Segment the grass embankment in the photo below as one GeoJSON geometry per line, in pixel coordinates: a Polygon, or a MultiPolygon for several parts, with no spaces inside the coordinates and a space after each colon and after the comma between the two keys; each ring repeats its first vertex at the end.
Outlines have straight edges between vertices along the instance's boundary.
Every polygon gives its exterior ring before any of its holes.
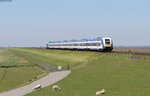
{"type": "Polygon", "coordinates": [[[56,65],[59,61],[59,64],[65,65],[66,61],[68,63],[66,64],[73,63],[74,65],[78,65],[82,64],[82,66],[80,66],[76,67],[68,77],[61,81],[57,83],[56,84],[60,86],[62,90],[60,91],[52,91],[52,86],[46,87],[39,91],[36,91],[26,95],[27,96],[95,96],[95,93],[97,90],[106,89],[107,93],[104,95],[109,96],[149,96],[150,94],[150,81],[149,83],[150,78],[149,73],[150,75],[150,60],[134,59],[128,59],[128,56],[125,54],[121,56],[122,55],[115,56],[109,55],[102,53],[91,52],[81,51],[73,51],[55,50],[35,49],[20,49],[20,50],[32,53],[32,55],[36,56],[37,54],[37,58],[42,57],[40,58],[46,61],[51,62],[56,65]],[[57,60],[55,61],[47,60],[48,58],[50,59],[57,60]]]}
{"type": "Polygon", "coordinates": [[[25,54],[27,54],[33,56],[38,59],[42,61],[44,61],[50,64],[55,65],[59,65],[63,66],[70,65],[70,67],[73,67],[78,65],[87,63],[87,62],[93,58],[94,60],[95,58],[93,57],[98,56],[99,56],[99,53],[93,52],[86,52],[78,51],[60,50],[52,50],[42,49],[38,49],[22,48],[16,48],[14,49],[24,53],[25,54]]]}
{"type": "Polygon", "coordinates": [[[28,65],[32,64],[30,63],[24,59],[16,56],[10,52],[6,49],[0,49],[0,66],[2,67],[3,65],[3,67],[7,66],[9,67],[18,66],[28,65]]]}
{"type": "Polygon", "coordinates": [[[10,52],[6,49],[0,49],[0,92],[7,91],[13,89],[22,85],[30,82],[37,76],[43,73],[42,70],[41,70],[35,66],[28,66],[28,67],[25,65],[31,65],[31,63],[22,58],[16,56],[10,52]]]}

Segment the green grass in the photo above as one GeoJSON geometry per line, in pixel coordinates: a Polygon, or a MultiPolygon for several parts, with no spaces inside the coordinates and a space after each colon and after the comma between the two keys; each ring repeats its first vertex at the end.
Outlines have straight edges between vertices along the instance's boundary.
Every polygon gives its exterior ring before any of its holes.
{"type": "Polygon", "coordinates": [[[0,73],[1,71],[0,76],[0,92],[7,91],[15,88],[27,83],[31,83],[29,82],[35,79],[33,78],[41,74],[42,74],[41,69],[40,71],[37,67],[33,66],[34,67],[22,67],[6,68],[0,68],[0,73]],[[2,77],[5,70],[6,70],[6,73],[4,78],[2,81],[2,77]]]}
{"type": "Polygon", "coordinates": [[[25,84],[29,83],[34,80],[35,77],[43,74],[44,72],[40,69],[35,66],[30,66],[26,67],[28,66],[22,67],[25,65],[29,65],[33,64],[24,59],[15,55],[6,49],[0,49],[0,92],[6,91],[16,88],[25,84]]]}
{"type": "Polygon", "coordinates": [[[0,82],[3,78],[3,74],[5,73],[6,68],[0,68],[0,82]]]}
{"type": "Polygon", "coordinates": [[[129,54],[121,53],[117,54],[119,53],[110,53],[106,55],[108,56],[112,56],[119,57],[123,57],[133,59],[137,59],[150,60],[150,56],[146,55],[137,55],[133,54],[129,53],[131,54],[127,53],[129,54]]]}
{"type": "Polygon", "coordinates": [[[100,53],[92,52],[86,52],[78,51],[60,50],[54,50],[38,49],[22,48],[18,49],[20,48],[16,48],[13,50],[17,50],[29,55],[36,57],[36,58],[46,62],[50,64],[56,65],[60,65],[64,66],[68,65],[73,66],[81,64],[86,63],[93,58],[95,58],[95,56],[99,56],[100,53]]]}
{"type": "MultiPolygon", "coordinates": [[[[74,69],[70,75],[62,81],[55,83],[60,86],[62,90],[60,91],[52,91],[52,86],[46,87],[39,91],[36,91],[26,95],[27,96],[95,96],[95,92],[102,89],[104,89],[108,92],[103,96],[150,96],[150,81],[150,60],[145,60],[137,59],[139,60],[133,59],[128,59],[127,56],[110,56],[106,54],[101,54],[93,52],[88,52],[84,51],[82,52],[72,51],[52,50],[48,50],[38,49],[48,54],[54,54],[61,55],[62,57],[67,55],[67,53],[71,56],[78,56],[75,58],[79,58],[83,60],[82,63],[75,60],[76,61],[72,61],[80,64],[84,63],[83,65],[79,67],[74,69]],[[87,58],[82,58],[82,57],[86,57],[87,58]]],[[[36,52],[37,49],[32,49],[36,52]]],[[[29,50],[31,49],[26,49],[29,50]]]]}
{"type": "Polygon", "coordinates": [[[24,59],[13,54],[6,49],[0,49],[0,66],[18,66],[25,65],[29,65],[32,63],[30,63],[24,59]]]}

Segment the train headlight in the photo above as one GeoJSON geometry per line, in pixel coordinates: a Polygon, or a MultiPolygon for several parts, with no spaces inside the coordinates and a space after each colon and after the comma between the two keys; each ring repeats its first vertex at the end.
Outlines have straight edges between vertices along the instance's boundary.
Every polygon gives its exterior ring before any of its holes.
{"type": "Polygon", "coordinates": [[[111,44],[107,44],[104,46],[109,47],[111,46],[111,44]]]}

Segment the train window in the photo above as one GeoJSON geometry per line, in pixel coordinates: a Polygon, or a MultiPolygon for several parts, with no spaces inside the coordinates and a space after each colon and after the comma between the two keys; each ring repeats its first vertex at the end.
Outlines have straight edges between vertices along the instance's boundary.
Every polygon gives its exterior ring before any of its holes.
{"type": "Polygon", "coordinates": [[[85,45],[90,46],[92,45],[92,43],[88,43],[85,45]]]}
{"type": "Polygon", "coordinates": [[[88,46],[88,43],[86,43],[86,46],[88,46]]]}
{"type": "Polygon", "coordinates": [[[86,45],[87,47],[87,43],[85,43],[86,45]]]}
{"type": "Polygon", "coordinates": [[[97,43],[97,46],[101,46],[100,43],[97,43]]]}
{"type": "Polygon", "coordinates": [[[86,46],[88,46],[88,43],[86,43],[86,46]]]}
{"type": "Polygon", "coordinates": [[[92,46],[96,46],[96,43],[92,43],[92,46]]]}
{"type": "Polygon", "coordinates": [[[105,43],[108,44],[110,44],[110,39],[105,39],[105,43]]]}
{"type": "Polygon", "coordinates": [[[105,42],[110,41],[110,39],[105,39],[105,42]]]}

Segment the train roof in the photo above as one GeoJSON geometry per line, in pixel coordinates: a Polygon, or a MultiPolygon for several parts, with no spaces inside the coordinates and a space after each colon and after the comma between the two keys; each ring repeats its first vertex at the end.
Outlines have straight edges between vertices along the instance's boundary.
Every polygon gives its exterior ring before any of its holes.
{"type": "Polygon", "coordinates": [[[68,40],[60,41],[50,41],[47,43],[63,43],[76,42],[80,42],[93,41],[102,41],[103,38],[110,38],[108,37],[99,37],[95,39],[88,39],[76,40],[72,40],[66,41],[68,40]]]}

